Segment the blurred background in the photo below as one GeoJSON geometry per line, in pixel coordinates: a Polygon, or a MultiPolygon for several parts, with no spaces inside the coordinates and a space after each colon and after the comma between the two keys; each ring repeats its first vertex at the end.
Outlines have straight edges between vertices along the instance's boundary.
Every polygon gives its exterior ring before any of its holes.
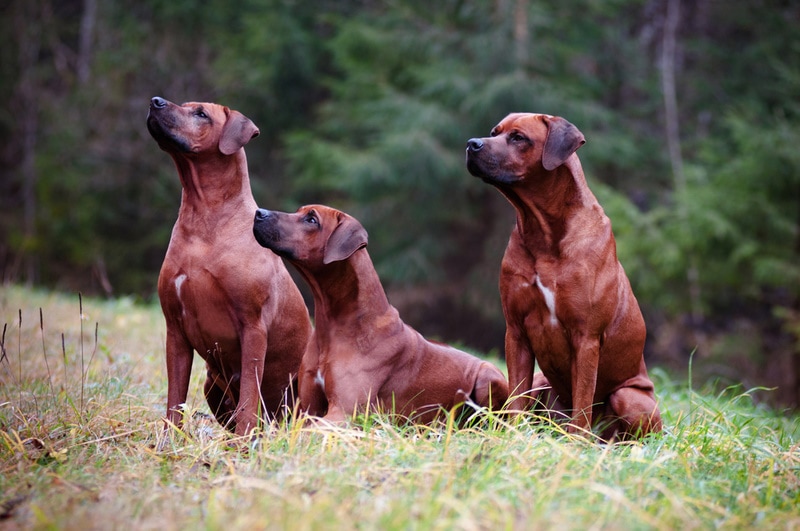
{"type": "Polygon", "coordinates": [[[579,153],[590,185],[613,222],[618,249],[648,323],[647,363],[685,379],[690,370],[696,379],[778,388],[758,396],[782,408],[800,405],[800,4],[793,0],[318,0],[310,3],[298,0],[6,0],[0,3],[0,278],[4,281],[70,292],[155,299],[156,280],[180,202],[180,185],[172,162],[150,137],[144,125],[150,98],[157,95],[173,101],[214,101],[242,111],[258,125],[262,134],[247,146],[253,191],[259,206],[287,211],[309,202],[327,203],[357,216],[370,233],[370,252],[392,301],[407,321],[428,336],[502,356],[504,325],[497,287],[499,264],[514,220],[512,208],[496,190],[469,175],[464,166],[465,141],[484,135],[509,111],[527,111],[561,115],[579,127],[588,140],[579,153]]]}

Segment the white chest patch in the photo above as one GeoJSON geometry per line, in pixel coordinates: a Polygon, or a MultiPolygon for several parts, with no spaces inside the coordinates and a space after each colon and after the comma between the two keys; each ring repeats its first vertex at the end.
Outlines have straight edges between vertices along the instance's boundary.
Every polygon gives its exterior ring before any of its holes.
{"type": "Polygon", "coordinates": [[[187,278],[187,274],[182,274],[178,276],[174,280],[177,295],[179,300],[180,300],[181,296],[181,289],[182,285],[187,278]]]}
{"type": "Polygon", "coordinates": [[[325,380],[323,375],[320,368],[319,370],[318,368],[314,381],[315,383],[320,386],[323,391],[325,390],[325,380]]]}
{"type": "Polygon", "coordinates": [[[543,295],[546,305],[550,313],[550,321],[551,325],[557,325],[558,321],[556,315],[556,306],[555,293],[550,289],[544,286],[538,274],[534,277],[534,282],[543,295]]]}

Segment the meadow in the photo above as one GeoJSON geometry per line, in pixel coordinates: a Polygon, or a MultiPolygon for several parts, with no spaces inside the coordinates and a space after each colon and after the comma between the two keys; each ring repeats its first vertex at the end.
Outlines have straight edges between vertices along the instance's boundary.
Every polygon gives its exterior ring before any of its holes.
{"type": "Polygon", "coordinates": [[[800,529],[800,417],[756,404],[746,388],[692,387],[691,373],[675,376],[651,367],[665,423],[665,432],[638,441],[609,445],[569,434],[532,416],[509,420],[489,414],[477,425],[459,430],[450,422],[431,427],[390,425],[382,415],[362,416],[348,429],[322,429],[291,420],[244,439],[233,438],[210,419],[201,391],[201,361],[196,356],[184,430],[175,433],[165,448],[157,449],[165,406],[164,324],[157,304],[139,304],[130,299],[100,300],[11,286],[0,288],[1,359],[0,364],[0,529],[346,529],[800,529]]]}

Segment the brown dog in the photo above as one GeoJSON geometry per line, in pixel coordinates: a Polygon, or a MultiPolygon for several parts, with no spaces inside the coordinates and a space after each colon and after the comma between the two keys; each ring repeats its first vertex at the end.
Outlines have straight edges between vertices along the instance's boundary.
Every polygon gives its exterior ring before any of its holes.
{"type": "Polygon", "coordinates": [[[446,345],[429,342],[401,320],[396,309],[390,305],[366,249],[367,233],[360,223],[349,215],[325,206],[312,205],[301,208],[294,214],[257,210],[253,230],[259,244],[271,249],[295,265],[311,288],[315,303],[315,330],[302,364],[299,381],[299,396],[301,407],[332,422],[343,422],[348,416],[371,407],[394,413],[397,417],[421,423],[430,423],[445,411],[469,400],[482,407],[502,406],[508,397],[508,389],[504,375],[491,364],[446,345]]]}
{"type": "Polygon", "coordinates": [[[181,421],[180,406],[186,401],[194,350],[206,361],[207,375],[204,392],[209,405],[219,422],[238,434],[244,434],[257,425],[259,416],[269,419],[280,415],[286,403],[287,388],[297,373],[311,331],[308,313],[299,291],[279,258],[259,246],[251,236],[252,213],[257,207],[251,192],[246,158],[243,146],[260,133],[253,122],[237,111],[212,103],[186,103],[180,106],[155,96],[151,101],[147,124],[149,131],[161,148],[174,159],[183,188],[180,209],[159,278],[158,291],[167,326],[166,351],[168,382],[167,421],[179,425],[181,421]]]}
{"type": "Polygon", "coordinates": [[[576,151],[585,142],[583,134],[565,119],[541,114],[509,114],[491,132],[491,137],[468,140],[466,158],[468,172],[499,189],[517,210],[517,220],[501,264],[500,291],[507,326],[505,348],[511,393],[520,394],[512,403],[512,409],[527,409],[533,397],[572,416],[569,428],[572,432],[588,429],[601,421],[601,437],[608,439],[661,431],[661,421],[652,383],[647,374],[643,356],[646,324],[617,255],[610,221],[588,187],[576,151]],[[551,385],[552,392],[538,396],[537,390],[551,385]],[[535,360],[543,371],[534,375],[535,360]]]}

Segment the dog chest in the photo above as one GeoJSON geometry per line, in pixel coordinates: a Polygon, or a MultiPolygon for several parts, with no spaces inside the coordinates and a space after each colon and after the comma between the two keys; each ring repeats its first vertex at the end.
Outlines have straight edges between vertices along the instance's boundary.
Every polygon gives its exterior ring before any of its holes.
{"type": "Polygon", "coordinates": [[[171,278],[169,285],[174,294],[175,304],[171,311],[179,313],[175,321],[179,322],[184,334],[197,352],[205,358],[207,354],[224,355],[239,351],[239,341],[236,326],[227,310],[229,297],[220,289],[216,289],[213,280],[206,275],[200,274],[191,276],[183,271],[171,278]]]}

